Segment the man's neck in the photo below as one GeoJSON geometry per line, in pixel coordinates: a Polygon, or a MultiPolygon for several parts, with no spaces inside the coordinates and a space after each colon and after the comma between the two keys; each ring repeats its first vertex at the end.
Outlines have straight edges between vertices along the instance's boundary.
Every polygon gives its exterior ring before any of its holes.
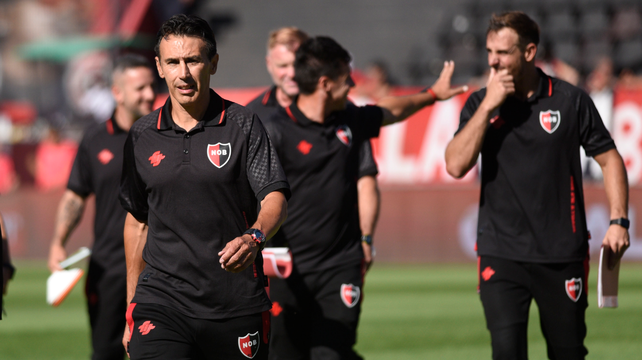
{"type": "Polygon", "coordinates": [[[119,128],[125,131],[129,131],[131,127],[138,118],[133,114],[127,110],[123,107],[117,105],[117,106],[114,112],[114,116],[113,120],[115,121],[119,128]]]}
{"type": "Polygon", "coordinates": [[[300,94],[297,99],[297,106],[302,113],[310,120],[319,123],[323,123],[329,112],[324,99],[316,92],[308,95],[300,94]]]}
{"type": "Polygon", "coordinates": [[[281,88],[277,87],[276,86],[276,91],[275,96],[278,103],[281,107],[285,108],[291,105],[293,101],[294,97],[292,97],[285,93],[281,88]]]}
{"type": "Polygon", "coordinates": [[[537,68],[533,65],[526,68],[523,74],[521,81],[516,86],[515,97],[521,100],[526,100],[535,94],[539,88],[540,76],[537,68]]]}
{"type": "Polygon", "coordinates": [[[175,124],[183,129],[187,132],[194,128],[203,117],[206,112],[209,105],[210,95],[208,91],[204,99],[188,106],[184,106],[180,104],[173,98],[171,98],[171,103],[172,107],[171,114],[173,120],[175,124]]]}

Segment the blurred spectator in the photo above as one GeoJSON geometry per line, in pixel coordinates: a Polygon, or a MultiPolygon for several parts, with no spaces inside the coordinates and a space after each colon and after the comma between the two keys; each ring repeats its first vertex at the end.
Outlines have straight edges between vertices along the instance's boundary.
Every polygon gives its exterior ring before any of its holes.
{"type": "Polygon", "coordinates": [[[5,194],[13,190],[17,187],[19,182],[16,174],[12,158],[4,152],[0,152],[0,194],[5,194]]]}
{"type": "Polygon", "coordinates": [[[62,188],[66,185],[77,149],[77,144],[68,140],[61,140],[58,131],[51,129],[43,141],[37,146],[35,156],[35,185],[38,190],[45,191],[62,188]]]}
{"type": "MultiPolygon", "coordinates": [[[[605,56],[599,59],[594,69],[588,76],[586,82],[586,88],[594,103],[607,130],[612,131],[613,94],[614,79],[613,68],[613,62],[610,57],[605,56]]],[[[581,162],[585,179],[602,180],[602,172],[598,163],[592,158],[586,157],[585,153],[581,151],[581,162]]]]}
{"type": "Polygon", "coordinates": [[[617,86],[622,88],[635,89],[642,89],[642,76],[635,74],[632,70],[628,69],[623,69],[620,74],[617,82],[617,86]]]}
{"type": "Polygon", "coordinates": [[[367,65],[367,66],[363,72],[363,78],[361,83],[357,89],[358,96],[370,99],[374,102],[390,94],[392,87],[392,82],[391,82],[387,64],[380,60],[375,60],[367,65]]]}
{"type": "Polygon", "coordinates": [[[578,85],[580,78],[579,72],[572,66],[561,59],[555,56],[550,42],[546,42],[540,49],[542,50],[540,59],[536,61],[536,66],[542,69],[543,72],[550,76],[552,76],[565,81],[575,86],[578,85]]]}

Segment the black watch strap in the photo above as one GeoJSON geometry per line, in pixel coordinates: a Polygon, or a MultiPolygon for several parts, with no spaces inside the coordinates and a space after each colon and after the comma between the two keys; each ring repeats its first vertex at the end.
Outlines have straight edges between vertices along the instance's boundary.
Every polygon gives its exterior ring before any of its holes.
{"type": "Polygon", "coordinates": [[[614,219],[610,220],[610,225],[619,225],[625,228],[625,229],[629,229],[630,223],[630,222],[628,219],[624,218],[617,218],[619,219],[614,219]]]}
{"type": "Polygon", "coordinates": [[[259,250],[263,250],[265,246],[267,240],[265,234],[261,231],[257,229],[251,228],[244,232],[244,234],[247,234],[251,236],[256,243],[257,241],[258,247],[259,245],[259,250]]]}

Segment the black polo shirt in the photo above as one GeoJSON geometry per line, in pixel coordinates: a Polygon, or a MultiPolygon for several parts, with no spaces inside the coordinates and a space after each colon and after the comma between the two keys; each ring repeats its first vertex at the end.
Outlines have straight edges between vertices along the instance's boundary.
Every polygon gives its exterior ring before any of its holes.
{"type": "Polygon", "coordinates": [[[273,240],[277,244],[289,245],[292,251],[294,264],[299,272],[306,273],[359,262],[363,257],[360,241],[360,233],[356,184],[359,177],[359,146],[353,146],[378,135],[383,117],[383,111],[377,106],[357,107],[350,103],[346,110],[332,113],[322,124],[311,121],[294,104],[286,109],[281,109],[265,125],[275,147],[291,186],[292,196],[288,204],[288,218],[273,240]]]}
{"type": "Polygon", "coordinates": [[[125,272],[125,257],[123,243],[123,229],[126,213],[118,201],[119,185],[121,175],[123,158],[123,147],[128,133],[120,128],[112,118],[102,123],[94,125],[87,129],[79,146],[69,178],[67,188],[80,196],[85,197],[95,193],[94,243],[92,250],[92,260],[106,269],[125,272]]]}
{"type": "MultiPolygon", "coordinates": [[[[589,156],[594,156],[614,148],[614,143],[604,125],[590,97],[583,91],[563,81],[548,76],[539,70],[540,82],[537,92],[525,102],[510,96],[492,115],[481,151],[482,158],[481,171],[482,177],[477,245],[479,255],[499,257],[519,261],[546,263],[578,261],[585,259],[588,249],[588,232],[586,222],[579,151],[581,145],[589,156]]],[[[463,128],[474,114],[485,95],[486,88],[471,94],[461,113],[459,131],[463,128]]]]}
{"type": "Polygon", "coordinates": [[[159,304],[171,307],[190,317],[213,319],[227,318],[252,314],[270,309],[271,304],[265,292],[262,273],[262,259],[259,255],[254,265],[239,274],[227,272],[220,267],[218,253],[230,241],[239,236],[255,222],[257,215],[257,205],[269,192],[282,191],[289,198],[289,186],[275,152],[258,118],[243,106],[224,100],[210,89],[210,104],[202,120],[188,133],[175,124],[171,116],[171,102],[169,98],[164,106],[139,120],[132,128],[125,146],[124,162],[120,199],[126,210],[139,220],[148,222],[149,228],[147,242],[143,251],[143,258],[147,264],[139,279],[133,302],[159,304]]]}
{"type": "MultiPolygon", "coordinates": [[[[247,104],[247,107],[258,115],[262,122],[269,121],[278,111],[281,107],[276,98],[276,86],[273,86],[259,95],[247,104]]],[[[359,170],[359,176],[375,176],[378,174],[378,170],[376,162],[374,158],[371,144],[369,140],[367,140],[362,142],[360,155],[359,170]]]]}

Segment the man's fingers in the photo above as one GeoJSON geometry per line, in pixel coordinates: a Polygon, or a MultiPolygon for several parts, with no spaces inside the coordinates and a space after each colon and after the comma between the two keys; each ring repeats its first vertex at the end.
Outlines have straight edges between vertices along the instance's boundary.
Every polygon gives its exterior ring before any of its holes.
{"type": "Polygon", "coordinates": [[[450,78],[454,72],[454,67],[455,69],[454,62],[455,61],[446,61],[445,60],[444,65],[440,74],[440,78],[442,78],[446,77],[450,78]]]}

